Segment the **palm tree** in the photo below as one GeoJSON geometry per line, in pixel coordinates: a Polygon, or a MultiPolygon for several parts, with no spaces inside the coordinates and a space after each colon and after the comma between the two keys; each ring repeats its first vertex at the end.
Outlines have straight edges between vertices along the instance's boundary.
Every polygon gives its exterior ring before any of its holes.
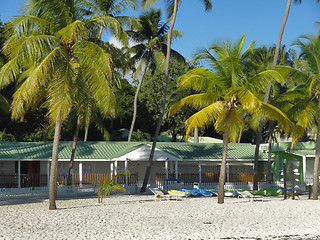
{"type": "MultiPolygon", "coordinates": [[[[178,4],[182,1],[178,0],[174,0],[172,4],[171,0],[169,8],[170,10],[171,21],[168,33],[167,44],[167,49],[165,66],[164,79],[162,89],[161,105],[159,118],[157,124],[155,132],[152,146],[147,167],[142,187],[140,191],[145,192],[149,178],[155,150],[157,140],[159,135],[163,117],[164,115],[166,98],[168,81],[169,75],[170,57],[171,51],[171,43],[173,32],[173,30],[177,14],[178,8],[178,4]]],[[[149,7],[157,2],[157,0],[142,0],[142,5],[145,9],[149,7]]],[[[211,10],[212,6],[211,0],[202,0],[205,5],[205,10],[211,10]]]]}
{"type": "MultiPolygon", "coordinates": [[[[253,54],[248,62],[250,62],[249,66],[248,71],[252,71],[258,73],[266,70],[273,69],[273,61],[276,49],[277,48],[268,48],[265,46],[254,50],[253,54]]],[[[287,79],[286,83],[286,87],[282,87],[278,82],[272,82],[272,87],[273,91],[270,94],[269,98],[272,98],[268,101],[273,105],[285,112],[288,107],[288,102],[281,101],[281,105],[279,101],[278,101],[282,94],[292,86],[291,82],[287,79]]],[[[293,50],[286,51],[285,45],[282,47],[278,54],[279,62],[280,65],[289,66],[293,66],[293,59],[295,55],[295,51],[293,50]]],[[[268,138],[268,153],[267,182],[271,184],[271,150],[273,137],[274,123],[273,121],[269,121],[268,138]]],[[[256,123],[254,123],[253,129],[257,131],[256,123]]],[[[256,116],[252,119],[258,119],[256,116]]],[[[259,116],[259,117],[261,121],[261,116],[259,116]]],[[[257,112],[255,115],[258,116],[257,112]]]]}
{"type": "MultiPolygon", "coordinates": [[[[140,61],[136,72],[136,76],[141,72],[140,79],[136,91],[134,101],[134,109],[132,121],[128,137],[128,141],[131,141],[131,137],[133,132],[134,127],[137,113],[137,107],[138,95],[146,72],[148,67],[153,70],[157,69],[163,69],[165,60],[165,56],[164,53],[167,47],[165,43],[167,39],[168,24],[164,23],[161,23],[161,11],[152,9],[150,11],[142,15],[138,20],[141,26],[137,31],[127,31],[128,36],[135,42],[139,43],[127,50],[129,55],[135,54],[130,58],[137,62],[140,61]],[[144,64],[144,66],[142,73],[141,70],[144,64]]],[[[184,61],[184,58],[178,53],[172,50],[173,56],[177,59],[184,61]]],[[[174,29],[173,33],[175,37],[183,35],[180,31],[174,29]]]]}
{"type": "Polygon", "coordinates": [[[316,142],[315,161],[314,159],[313,186],[312,191],[314,200],[318,200],[318,190],[319,168],[320,146],[320,77],[320,35],[315,36],[303,36],[301,41],[300,38],[296,43],[302,51],[301,59],[304,60],[300,65],[301,65],[299,70],[289,69],[289,73],[294,76],[301,79],[300,85],[287,94],[287,99],[292,99],[292,95],[294,98],[295,104],[288,112],[296,122],[293,141],[293,144],[302,136],[305,131],[315,126],[317,127],[316,142]]]}
{"type": "Polygon", "coordinates": [[[105,17],[88,17],[81,1],[59,1],[59,5],[55,1],[44,0],[32,0],[25,7],[25,15],[17,16],[12,22],[12,35],[7,41],[3,49],[8,59],[8,63],[1,68],[0,75],[0,87],[2,88],[13,81],[17,81],[19,86],[13,97],[13,102],[11,107],[13,119],[23,118],[27,111],[32,110],[41,102],[45,101],[50,119],[55,125],[55,131],[52,154],[52,160],[50,173],[49,202],[49,209],[56,209],[55,197],[57,188],[56,182],[60,133],[63,120],[68,116],[69,110],[75,102],[75,89],[82,84],[84,89],[88,89],[92,95],[96,105],[102,114],[107,115],[110,111],[110,107],[113,103],[107,104],[113,92],[110,83],[113,71],[111,58],[103,44],[96,40],[96,30],[103,26],[107,26],[108,22],[105,17]]]}
{"type": "MultiPolygon", "coordinates": [[[[111,33],[113,35],[122,43],[127,46],[127,35],[121,26],[126,25],[130,27],[137,27],[138,23],[137,23],[135,18],[121,15],[125,11],[129,9],[136,9],[137,4],[137,0],[85,0],[84,5],[90,10],[90,14],[97,17],[104,17],[106,24],[105,26],[100,26],[98,32],[98,39],[101,40],[103,32],[103,30],[106,30],[107,34],[111,33]]],[[[117,58],[113,59],[118,61],[114,62],[118,69],[126,73],[128,66],[125,60],[121,57],[122,53],[118,51],[116,47],[109,43],[105,44],[109,48],[110,52],[116,54],[117,58]]],[[[88,114],[85,123],[85,132],[84,141],[87,141],[89,125],[91,121],[88,114]]],[[[89,108],[87,112],[90,112],[91,108],[89,108]]]]}
{"type": "MultiPolygon", "coordinates": [[[[258,190],[258,164],[259,150],[261,139],[263,127],[263,120],[264,122],[263,115],[260,119],[259,126],[256,137],[255,160],[254,158],[254,171],[253,188],[254,190],[258,190]]],[[[276,48],[273,60],[272,68],[274,69],[276,67],[278,60],[281,44],[283,34],[289,14],[292,0],[287,0],[287,2],[284,17],[282,21],[277,41],[276,48]]],[[[272,80],[270,80],[270,81],[265,92],[264,103],[268,103],[269,98],[272,84],[272,80]]],[[[295,0],[293,1],[301,3],[301,0],[295,0]]],[[[317,0],[317,4],[318,2],[319,4],[320,0],[317,0]]]]}
{"type": "MultiPolygon", "coordinates": [[[[105,128],[103,124],[98,117],[99,109],[95,105],[95,101],[91,94],[90,89],[84,88],[85,84],[80,83],[85,79],[79,79],[79,83],[74,90],[77,96],[74,96],[75,102],[73,107],[77,115],[76,125],[71,152],[71,155],[69,165],[67,183],[71,186],[71,169],[73,168],[74,160],[78,138],[80,128],[84,126],[85,130],[85,134],[84,141],[87,141],[88,134],[89,124],[94,121],[98,129],[103,135],[105,140],[109,140],[109,134],[105,128]]],[[[112,59],[117,59],[113,61],[113,68],[119,71],[114,72],[112,77],[110,80],[111,87],[112,86],[119,88],[121,84],[120,83],[120,71],[125,72],[128,66],[125,62],[125,57],[122,51],[110,43],[103,43],[107,52],[111,54],[112,59]]],[[[109,110],[109,115],[99,115],[103,118],[108,117],[115,117],[116,115],[115,94],[112,91],[112,94],[109,94],[109,100],[106,104],[109,110]]]]}
{"type": "Polygon", "coordinates": [[[101,39],[102,35],[104,29],[110,32],[118,38],[122,43],[127,44],[127,40],[125,31],[121,28],[118,27],[122,25],[127,25],[131,26],[135,22],[135,18],[130,17],[126,16],[120,16],[119,14],[129,9],[135,9],[137,4],[135,0],[85,0],[85,6],[91,11],[90,14],[94,16],[101,17],[105,19],[106,26],[100,26],[98,33],[98,39],[101,39]]]}
{"type": "Polygon", "coordinates": [[[189,105],[201,109],[189,118],[185,123],[187,128],[186,139],[191,131],[198,126],[203,127],[207,127],[213,123],[216,131],[223,134],[223,140],[222,159],[219,178],[218,203],[224,203],[224,185],[225,181],[228,141],[237,142],[239,134],[244,125],[240,112],[244,110],[252,114],[262,109],[266,115],[274,119],[280,119],[284,125],[288,130],[291,123],[282,112],[270,105],[266,104],[259,100],[256,94],[263,90],[263,82],[270,77],[281,77],[275,71],[271,70],[265,71],[253,76],[246,74],[244,70],[247,59],[252,52],[253,43],[243,52],[243,46],[246,38],[245,34],[240,40],[234,44],[226,42],[222,44],[213,44],[210,48],[199,53],[195,58],[206,61],[214,69],[198,68],[190,71],[181,77],[178,83],[180,88],[191,88],[199,93],[184,98],[172,106],[170,110],[172,114],[176,113],[182,106],[189,105]]]}

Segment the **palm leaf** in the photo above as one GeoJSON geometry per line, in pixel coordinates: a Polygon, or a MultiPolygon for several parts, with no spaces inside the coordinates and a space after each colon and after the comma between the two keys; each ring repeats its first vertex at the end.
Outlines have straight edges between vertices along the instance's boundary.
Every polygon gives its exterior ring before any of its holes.
{"type": "Polygon", "coordinates": [[[196,108],[201,108],[206,107],[216,101],[216,99],[212,96],[205,94],[194,94],[196,95],[191,95],[184,98],[179,101],[171,106],[169,110],[169,115],[173,115],[177,113],[182,107],[187,106],[192,106],[196,108]]]}
{"type": "Polygon", "coordinates": [[[271,120],[278,121],[281,125],[285,132],[289,133],[291,130],[294,124],[292,122],[282,111],[271,105],[266,103],[262,103],[262,109],[263,113],[267,116],[267,118],[271,120]]]}
{"type": "Polygon", "coordinates": [[[60,39],[65,42],[66,45],[72,43],[72,41],[75,42],[80,39],[86,39],[88,35],[88,30],[83,21],[76,20],[64,28],[60,30],[57,34],[60,39]]]}
{"type": "Polygon", "coordinates": [[[17,78],[20,73],[20,68],[18,63],[19,59],[18,58],[14,58],[10,60],[0,69],[0,89],[2,89],[8,85],[12,82],[17,79],[17,78]]]}
{"type": "Polygon", "coordinates": [[[223,115],[222,112],[225,111],[224,102],[220,101],[218,101],[204,108],[198,112],[194,114],[189,118],[187,119],[185,123],[186,127],[186,140],[189,136],[189,134],[194,128],[199,127],[206,127],[215,122],[219,116],[223,115]]]}

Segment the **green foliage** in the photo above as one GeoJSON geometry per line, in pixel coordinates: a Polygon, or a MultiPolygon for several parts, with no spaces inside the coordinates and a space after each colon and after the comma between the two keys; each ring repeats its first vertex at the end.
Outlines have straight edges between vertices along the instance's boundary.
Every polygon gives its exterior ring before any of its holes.
{"type": "Polygon", "coordinates": [[[101,181],[97,190],[98,192],[98,202],[101,203],[103,202],[103,198],[107,195],[108,196],[110,195],[110,191],[114,190],[118,190],[125,191],[125,188],[120,184],[115,183],[116,178],[120,176],[130,176],[130,174],[131,173],[122,171],[123,172],[118,173],[115,175],[110,179],[105,180],[102,184],[101,181]]]}
{"type": "MultiPolygon", "coordinates": [[[[162,71],[156,70],[154,73],[150,71],[146,74],[144,82],[142,86],[140,95],[139,96],[139,104],[137,122],[136,127],[144,132],[147,132],[153,135],[157,119],[159,118],[161,93],[162,84],[164,76],[162,71]]],[[[191,63],[185,63],[176,61],[172,61],[170,67],[170,73],[168,83],[168,89],[165,113],[162,125],[161,131],[167,131],[174,136],[178,134],[183,134],[184,130],[184,121],[196,111],[190,107],[185,108],[180,116],[169,116],[168,111],[172,103],[192,93],[192,90],[181,90],[177,88],[177,81],[178,77],[194,67],[191,63]]]]}
{"type": "Polygon", "coordinates": [[[192,106],[200,110],[186,120],[186,137],[188,137],[190,131],[197,127],[207,127],[214,123],[215,130],[219,133],[225,132],[225,126],[227,115],[231,116],[229,140],[236,143],[239,139],[239,135],[244,127],[244,122],[241,115],[243,111],[252,114],[260,111],[268,115],[268,118],[280,120],[287,129],[293,124],[277,109],[269,105],[262,103],[256,95],[263,90],[267,82],[271,78],[277,79],[283,77],[276,71],[267,70],[253,75],[245,71],[246,62],[253,51],[253,43],[251,43],[247,49],[243,49],[246,35],[243,35],[239,41],[232,44],[228,42],[224,42],[221,44],[212,44],[210,48],[201,52],[196,56],[196,60],[199,60],[211,66],[211,69],[200,67],[189,71],[179,78],[178,85],[180,89],[193,89],[196,93],[181,99],[171,107],[170,113],[174,114],[184,106],[192,106]]]}
{"type": "Polygon", "coordinates": [[[138,129],[137,132],[133,132],[132,140],[131,141],[141,142],[150,141],[151,139],[151,138],[150,134],[146,133],[144,133],[138,129]]]}
{"type": "Polygon", "coordinates": [[[0,141],[12,142],[16,141],[16,137],[15,139],[14,135],[10,134],[8,134],[4,131],[0,131],[0,141]]]}

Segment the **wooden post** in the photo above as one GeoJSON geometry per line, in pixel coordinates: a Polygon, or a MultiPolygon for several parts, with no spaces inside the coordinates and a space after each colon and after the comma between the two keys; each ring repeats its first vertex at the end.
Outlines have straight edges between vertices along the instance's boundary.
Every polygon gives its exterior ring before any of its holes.
{"type": "Polygon", "coordinates": [[[294,194],[295,179],[293,165],[292,161],[290,164],[290,173],[292,185],[291,193],[292,195],[292,200],[293,200],[295,199],[294,194]]]}
{"type": "Polygon", "coordinates": [[[199,176],[199,184],[203,183],[202,182],[202,174],[201,161],[198,162],[199,176]]]}
{"type": "Polygon", "coordinates": [[[286,167],[286,163],[283,163],[283,172],[284,186],[284,193],[283,191],[284,195],[284,201],[287,197],[287,191],[286,176],[287,172],[286,167]]]}
{"type": "Polygon", "coordinates": [[[179,176],[178,175],[178,160],[176,160],[175,163],[175,177],[177,180],[179,176]]]}
{"type": "Polygon", "coordinates": [[[169,177],[168,170],[168,157],[165,162],[165,167],[166,179],[170,178],[169,177]]]}
{"type": "MultiPolygon", "coordinates": [[[[125,163],[125,172],[127,173],[128,171],[128,160],[130,159],[126,158],[125,163]]],[[[128,178],[127,174],[126,175],[125,178],[125,187],[127,191],[128,185],[128,178]]]]}
{"type": "Polygon", "coordinates": [[[21,160],[18,160],[18,188],[21,188],[21,160]]]}
{"type": "Polygon", "coordinates": [[[309,191],[308,199],[311,199],[312,191],[312,185],[308,185],[308,193],[309,191]]]}

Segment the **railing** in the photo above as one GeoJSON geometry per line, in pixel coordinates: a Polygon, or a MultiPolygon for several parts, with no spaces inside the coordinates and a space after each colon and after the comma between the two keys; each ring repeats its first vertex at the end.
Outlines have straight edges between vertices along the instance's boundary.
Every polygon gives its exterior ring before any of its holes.
{"type": "MultiPolygon", "coordinates": [[[[21,174],[20,176],[20,180],[21,186],[22,188],[35,187],[33,186],[42,187],[47,186],[47,175],[31,174],[21,174]]],[[[9,175],[0,175],[0,188],[17,188],[18,186],[18,174],[13,174],[9,175]]]]}
{"type": "MultiPolygon", "coordinates": [[[[112,176],[110,173],[100,174],[93,173],[89,174],[82,174],[82,184],[85,185],[89,184],[90,185],[97,185],[100,183],[102,183],[107,180],[110,180],[112,176]]],[[[136,184],[138,180],[138,173],[133,173],[127,177],[127,181],[129,186],[136,184]]],[[[66,174],[59,174],[57,180],[58,181],[60,185],[67,185],[67,181],[68,175],[66,174]]],[[[73,186],[78,186],[80,183],[80,179],[79,174],[72,174],[71,177],[71,181],[73,186]]],[[[124,176],[118,176],[117,179],[117,183],[121,184],[125,184],[126,182],[126,177],[124,176]]]]}
{"type": "MultiPolygon", "coordinates": [[[[247,173],[230,173],[229,176],[229,182],[237,182],[244,183],[248,184],[249,182],[253,182],[253,173],[249,172],[245,172],[247,173]]],[[[178,179],[186,183],[200,182],[199,176],[199,173],[178,173],[178,179]]],[[[219,173],[201,173],[201,182],[204,183],[215,183],[219,182],[219,173]]],[[[166,180],[166,174],[164,173],[156,173],[156,181],[160,182],[166,180]]],[[[258,177],[260,182],[266,181],[266,179],[267,173],[263,172],[265,173],[259,173],[258,177]]],[[[175,173],[171,173],[167,176],[172,178],[176,177],[175,173]]],[[[227,175],[225,180],[227,181],[227,175]]]]}
{"type": "MultiPolygon", "coordinates": [[[[27,188],[1,188],[0,191],[0,200],[5,199],[16,198],[37,197],[46,197],[46,199],[49,195],[49,191],[48,187],[31,187],[27,188]]],[[[80,187],[68,186],[60,186],[57,188],[57,192],[58,198],[61,196],[79,196],[92,195],[96,194],[95,191],[95,187],[91,185],[88,185],[80,187]]]]}
{"type": "MultiPolygon", "coordinates": [[[[38,187],[44,187],[48,186],[47,175],[27,174],[21,174],[20,177],[21,188],[38,187]]],[[[111,174],[109,173],[101,174],[93,173],[91,174],[82,174],[82,185],[98,185],[101,181],[102,183],[106,180],[111,180],[111,174]]],[[[18,174],[12,174],[10,175],[0,175],[0,188],[18,188],[18,174]]],[[[138,180],[138,173],[132,173],[127,179],[128,186],[135,185],[138,180]]],[[[58,174],[57,181],[59,185],[67,185],[68,174],[58,174]]],[[[78,186],[80,183],[80,179],[79,174],[71,174],[71,182],[73,186],[78,186]]],[[[126,184],[126,176],[119,176],[116,181],[121,184],[126,184]]]]}

